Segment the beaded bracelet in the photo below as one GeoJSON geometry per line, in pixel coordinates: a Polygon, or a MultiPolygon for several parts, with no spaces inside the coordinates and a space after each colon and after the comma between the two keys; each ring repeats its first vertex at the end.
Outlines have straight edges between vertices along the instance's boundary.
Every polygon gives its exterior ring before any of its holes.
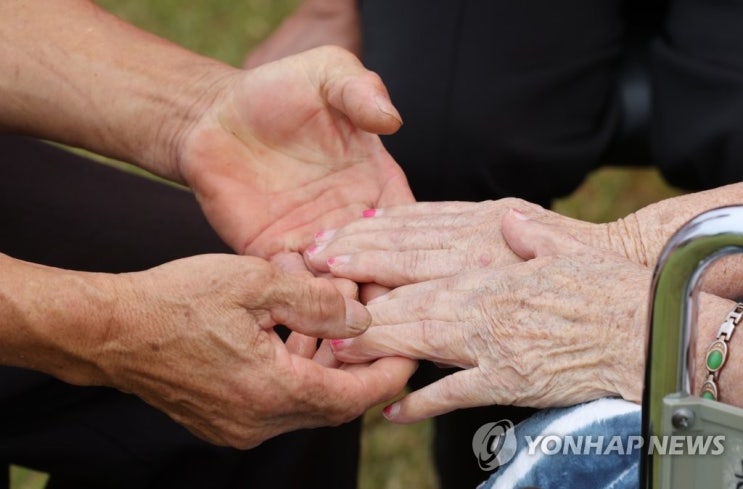
{"type": "Polygon", "coordinates": [[[718,400],[718,393],[717,382],[720,371],[724,365],[727,358],[728,349],[727,345],[736,327],[743,317],[743,303],[738,303],[733,311],[729,313],[725,320],[720,326],[718,331],[717,338],[710,346],[705,357],[705,365],[707,369],[707,377],[702,387],[700,396],[705,399],[718,400]]]}

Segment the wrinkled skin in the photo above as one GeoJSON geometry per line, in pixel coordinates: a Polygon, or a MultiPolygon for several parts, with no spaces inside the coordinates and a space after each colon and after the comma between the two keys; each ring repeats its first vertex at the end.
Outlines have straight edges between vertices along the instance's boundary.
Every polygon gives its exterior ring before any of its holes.
{"type": "Polygon", "coordinates": [[[645,295],[651,276],[650,271],[616,254],[588,247],[561,232],[557,226],[522,220],[517,213],[509,213],[503,220],[503,235],[517,256],[526,261],[500,267],[480,267],[449,277],[400,287],[368,304],[373,317],[372,327],[360,337],[332,342],[335,354],[342,361],[351,362],[396,355],[454,365],[463,369],[413,393],[387,409],[386,415],[395,422],[413,422],[460,408],[495,404],[540,407],[569,405],[609,395],[618,395],[637,402],[640,398],[645,336],[645,295]],[[585,277],[606,277],[599,288],[585,277]]]}
{"type": "MultiPolygon", "coordinates": [[[[94,351],[81,357],[95,358],[100,382],[132,393],[161,410],[202,438],[219,445],[248,448],[278,434],[300,428],[339,424],[354,419],[370,407],[394,396],[402,389],[416,366],[406,359],[383,359],[367,365],[345,366],[339,369],[323,367],[291,343],[285,346],[272,327],[282,323],[307,336],[333,338],[359,334],[369,325],[370,316],[361,304],[343,297],[329,280],[286,273],[260,259],[225,255],[205,255],[179,260],[146,271],[118,276],[113,279],[117,300],[104,332],[90,344],[94,351]]],[[[65,369],[68,381],[76,381],[72,369],[65,369]]]]}

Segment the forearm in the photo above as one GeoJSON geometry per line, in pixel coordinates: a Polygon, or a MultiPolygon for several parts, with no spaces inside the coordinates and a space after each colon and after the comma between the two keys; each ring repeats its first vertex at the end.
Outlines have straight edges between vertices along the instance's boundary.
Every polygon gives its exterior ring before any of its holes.
{"type": "Polygon", "coordinates": [[[624,218],[608,224],[607,230],[609,242],[614,249],[636,262],[651,266],[655,264],[663,247],[670,237],[687,221],[703,212],[714,208],[728,205],[743,204],[743,182],[706,191],[688,194],[651,204],[624,218]]]}
{"type": "Polygon", "coordinates": [[[102,383],[102,375],[95,362],[97,347],[106,336],[116,303],[116,294],[111,292],[111,282],[105,275],[69,271],[28,263],[0,254],[0,365],[27,368],[47,373],[68,382],[85,385],[102,383]]]}
{"type": "Polygon", "coordinates": [[[250,52],[244,64],[247,69],[294,54],[324,45],[335,45],[351,51],[358,57],[361,55],[361,35],[360,16],[357,0],[302,0],[291,15],[287,16],[272,34],[250,52]]]}
{"type": "Polygon", "coordinates": [[[351,14],[356,15],[358,11],[358,0],[303,0],[297,8],[300,11],[312,11],[318,13],[325,13],[329,15],[336,15],[340,14],[347,15],[351,14]]]}
{"type": "Polygon", "coordinates": [[[211,87],[224,81],[235,69],[188,51],[125,23],[87,0],[68,0],[51,2],[39,0],[9,1],[0,2],[0,128],[27,134],[89,149],[96,152],[135,163],[166,178],[181,180],[177,170],[177,149],[181,133],[210,102],[211,87]]]}

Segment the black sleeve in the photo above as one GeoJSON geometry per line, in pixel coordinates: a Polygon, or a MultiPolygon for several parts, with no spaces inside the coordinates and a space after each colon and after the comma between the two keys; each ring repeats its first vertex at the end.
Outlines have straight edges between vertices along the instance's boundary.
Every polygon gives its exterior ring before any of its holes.
{"type": "Polygon", "coordinates": [[[652,143],[654,158],[666,178],[673,184],[693,190],[709,188],[743,180],[743,2],[736,0],[676,0],[671,2],[661,37],[653,46],[652,61],[654,98],[652,143]]]}

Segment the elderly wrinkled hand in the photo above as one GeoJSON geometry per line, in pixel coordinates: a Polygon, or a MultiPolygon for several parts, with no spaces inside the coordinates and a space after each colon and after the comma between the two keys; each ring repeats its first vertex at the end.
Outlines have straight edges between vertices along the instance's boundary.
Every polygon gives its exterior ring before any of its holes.
{"type": "Polygon", "coordinates": [[[644,359],[646,292],[651,276],[650,270],[632,263],[621,256],[586,246],[562,232],[557,226],[522,220],[523,215],[511,213],[503,219],[503,234],[507,243],[524,262],[501,267],[481,267],[450,277],[401,287],[367,304],[374,320],[371,328],[358,338],[333,341],[334,353],[343,362],[361,362],[380,357],[395,356],[430,360],[463,368],[389,406],[385,412],[389,419],[398,422],[412,422],[460,408],[497,404],[509,404],[538,407],[568,405],[608,395],[619,395],[630,400],[639,400],[644,359]]]}
{"type": "Polygon", "coordinates": [[[506,244],[501,233],[500,221],[510,207],[521,209],[535,219],[560,226],[565,233],[588,244],[594,245],[600,243],[605,234],[600,226],[565,217],[534,204],[518,199],[502,199],[497,201],[420,203],[381,209],[370,209],[365,212],[367,218],[354,221],[339,229],[322,230],[316,234],[315,243],[305,254],[308,262],[316,270],[325,271],[361,282],[375,282],[385,286],[392,287],[453,275],[463,271],[510,264],[522,261],[506,244]]]}
{"type": "MultiPolygon", "coordinates": [[[[738,203],[743,195],[743,184],[735,184],[708,191],[678,196],[652,204],[624,217],[608,223],[595,224],[566,217],[520,199],[508,198],[495,201],[418,203],[382,209],[369,209],[364,212],[365,219],[358,219],[341,228],[319,230],[314,244],[305,254],[307,262],[316,270],[326,271],[362,282],[375,282],[392,287],[453,275],[462,271],[491,266],[500,266],[520,261],[505,243],[500,228],[501,219],[509,208],[518,209],[534,220],[558,227],[562,233],[593,248],[613,252],[643,266],[654,267],[664,244],[681,225],[704,209],[738,203]]],[[[721,272],[722,267],[715,264],[707,275],[703,286],[706,291],[730,298],[740,297],[743,292],[743,257],[730,257],[730,261],[739,264],[721,272]]]]}

